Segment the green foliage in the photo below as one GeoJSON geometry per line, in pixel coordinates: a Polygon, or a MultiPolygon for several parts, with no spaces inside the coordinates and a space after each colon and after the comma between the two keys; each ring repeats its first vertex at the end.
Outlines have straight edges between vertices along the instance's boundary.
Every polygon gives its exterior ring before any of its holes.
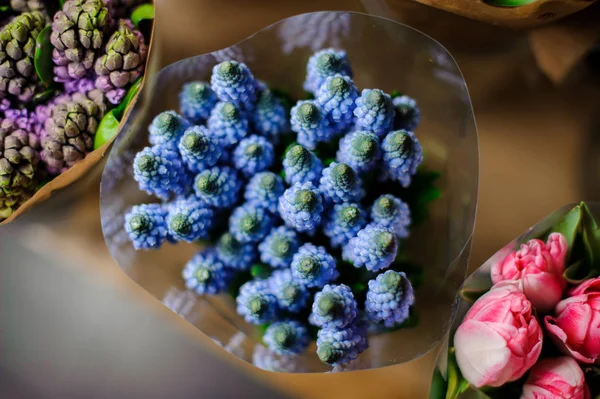
{"type": "Polygon", "coordinates": [[[54,76],[54,64],[52,58],[53,47],[50,41],[50,37],[52,30],[52,26],[48,26],[42,30],[36,39],[36,46],[34,60],[34,64],[36,72],[42,83],[48,86],[52,84],[54,76]]]}
{"type": "Polygon", "coordinates": [[[155,9],[153,4],[147,3],[148,4],[143,4],[139,6],[132,12],[131,16],[131,20],[137,28],[140,28],[140,24],[141,24],[145,21],[152,21],[155,16],[155,9]]]}

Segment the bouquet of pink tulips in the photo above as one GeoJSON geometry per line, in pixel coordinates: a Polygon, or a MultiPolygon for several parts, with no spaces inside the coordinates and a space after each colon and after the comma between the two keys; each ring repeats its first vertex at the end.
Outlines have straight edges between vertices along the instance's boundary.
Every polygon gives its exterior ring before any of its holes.
{"type": "Polygon", "coordinates": [[[582,203],[565,212],[558,218],[552,215],[532,228],[522,237],[501,250],[473,274],[465,283],[462,291],[464,316],[450,336],[448,353],[442,353],[431,387],[430,399],[479,398],[506,398],[539,399],[563,398],[577,399],[600,398],[600,230],[588,205],[582,203]]]}

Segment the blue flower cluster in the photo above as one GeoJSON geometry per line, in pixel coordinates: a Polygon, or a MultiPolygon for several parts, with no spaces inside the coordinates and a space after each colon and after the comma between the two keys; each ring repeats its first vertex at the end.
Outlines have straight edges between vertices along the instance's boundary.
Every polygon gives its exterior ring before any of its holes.
{"type": "Polygon", "coordinates": [[[141,190],[162,199],[162,203],[136,205],[126,214],[124,227],[135,249],[157,249],[165,242],[201,242],[203,247],[185,266],[181,273],[187,287],[202,296],[234,292],[238,314],[251,324],[268,325],[262,339],[271,352],[284,357],[303,353],[310,343],[308,323],[318,328],[317,353],[322,361],[335,367],[347,364],[367,348],[368,323],[381,323],[389,327],[403,323],[415,298],[406,275],[389,269],[396,259],[400,239],[408,237],[411,220],[409,207],[399,198],[372,185],[376,174],[408,186],[423,158],[421,145],[413,132],[421,116],[415,100],[405,96],[393,98],[379,89],[358,90],[352,78],[352,71],[346,52],[327,48],[309,57],[304,88],[314,94],[314,100],[302,100],[288,108],[278,92],[257,79],[243,62],[227,61],[214,66],[210,82],[196,81],[184,84],[180,94],[180,114],[170,110],[157,115],[149,126],[149,145],[137,154],[132,170],[141,190]],[[365,292],[342,272],[353,267],[363,268],[365,292]]]}

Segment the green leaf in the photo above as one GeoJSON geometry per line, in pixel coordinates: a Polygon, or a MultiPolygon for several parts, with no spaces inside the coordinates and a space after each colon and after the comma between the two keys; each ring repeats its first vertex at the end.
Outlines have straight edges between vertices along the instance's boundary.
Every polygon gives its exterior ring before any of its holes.
{"type": "Polygon", "coordinates": [[[59,0],[60,5],[61,9],[63,8],[64,4],[66,1],[67,0],[59,0]]]}
{"type": "Polygon", "coordinates": [[[484,3],[492,6],[503,7],[518,7],[533,3],[538,0],[483,0],[484,3]]]}
{"type": "Polygon", "coordinates": [[[591,271],[600,272],[600,230],[591,212],[585,203],[581,203],[582,217],[582,228],[583,232],[582,236],[586,255],[586,260],[591,271]]]}
{"type": "Polygon", "coordinates": [[[390,94],[391,98],[394,98],[399,97],[403,95],[399,90],[393,90],[390,94]]]}
{"type": "Polygon", "coordinates": [[[2,5],[4,6],[0,6],[0,12],[2,12],[3,13],[12,11],[12,8],[11,7],[7,5],[2,5]]]}
{"type": "Polygon", "coordinates": [[[143,81],[143,77],[141,77],[135,81],[119,104],[114,110],[115,116],[120,122],[127,108],[140,89],[143,81]]]}
{"type": "Polygon", "coordinates": [[[430,387],[429,399],[445,399],[447,391],[447,382],[443,377],[439,369],[436,368],[433,375],[430,387]]]}
{"type": "Polygon", "coordinates": [[[448,356],[448,367],[447,371],[448,383],[447,381],[448,386],[446,395],[445,399],[455,399],[469,387],[469,383],[465,380],[461,373],[456,361],[455,352],[454,348],[450,348],[448,356]]]}
{"type": "Polygon", "coordinates": [[[429,213],[428,207],[431,202],[442,197],[442,192],[435,185],[436,180],[442,175],[436,171],[428,171],[421,168],[417,172],[413,179],[412,184],[399,195],[409,206],[411,212],[412,226],[415,226],[427,220],[429,213]]]}
{"type": "Polygon", "coordinates": [[[138,7],[132,12],[131,16],[131,20],[138,29],[142,21],[154,20],[155,12],[154,5],[147,3],[148,4],[143,4],[138,7]]]}
{"type": "Polygon", "coordinates": [[[587,262],[581,260],[565,268],[563,275],[564,279],[571,284],[576,285],[594,276],[594,271],[590,269],[587,262]]]}
{"type": "Polygon", "coordinates": [[[48,86],[53,82],[54,74],[54,66],[52,56],[53,47],[50,41],[50,37],[52,30],[52,26],[48,26],[42,30],[36,39],[36,46],[34,60],[34,65],[38,76],[43,83],[48,86]]]}
{"type": "Polygon", "coordinates": [[[37,105],[45,102],[53,98],[56,90],[53,88],[49,88],[49,89],[41,93],[36,94],[33,99],[34,104],[37,105]]]}
{"type": "Polygon", "coordinates": [[[95,136],[94,149],[97,149],[117,135],[120,122],[115,115],[113,109],[104,116],[99,125],[95,136]]]}
{"type": "Polygon", "coordinates": [[[271,270],[267,265],[261,264],[255,264],[251,266],[250,271],[252,277],[260,279],[264,279],[270,276],[271,272],[271,270]]]}
{"type": "Polygon", "coordinates": [[[581,205],[577,205],[562,218],[551,230],[552,232],[556,232],[560,233],[566,237],[568,248],[567,259],[569,259],[575,240],[580,229],[582,217],[581,205]]]}

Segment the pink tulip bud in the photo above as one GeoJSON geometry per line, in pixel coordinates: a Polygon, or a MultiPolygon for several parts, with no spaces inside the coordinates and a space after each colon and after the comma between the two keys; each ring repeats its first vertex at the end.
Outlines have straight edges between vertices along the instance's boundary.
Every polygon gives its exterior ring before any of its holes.
{"type": "Polygon", "coordinates": [[[518,282],[519,287],[537,310],[543,313],[551,311],[562,297],[566,282],[562,276],[565,268],[565,258],[567,250],[566,240],[562,234],[554,233],[549,236],[547,244],[535,238],[522,245],[520,249],[511,253],[503,260],[492,265],[491,276],[493,283],[508,280],[518,282]]]}
{"type": "Polygon", "coordinates": [[[558,398],[569,399],[590,399],[590,393],[584,378],[584,373],[576,361],[568,357],[560,357],[558,358],[544,359],[537,363],[532,369],[527,381],[523,387],[523,392],[520,399],[554,399],[558,398]]]}
{"type": "Polygon", "coordinates": [[[514,282],[503,282],[498,284],[476,301],[466,315],[455,335],[454,340],[457,361],[462,374],[469,383],[476,387],[488,386],[497,387],[518,379],[538,360],[542,347],[542,331],[532,312],[532,305],[514,282]]]}
{"type": "Polygon", "coordinates": [[[558,303],[555,309],[555,316],[546,316],[544,320],[546,328],[554,342],[564,353],[571,356],[581,363],[592,364],[600,364],[600,277],[584,282],[570,291],[571,296],[558,303]]]}

